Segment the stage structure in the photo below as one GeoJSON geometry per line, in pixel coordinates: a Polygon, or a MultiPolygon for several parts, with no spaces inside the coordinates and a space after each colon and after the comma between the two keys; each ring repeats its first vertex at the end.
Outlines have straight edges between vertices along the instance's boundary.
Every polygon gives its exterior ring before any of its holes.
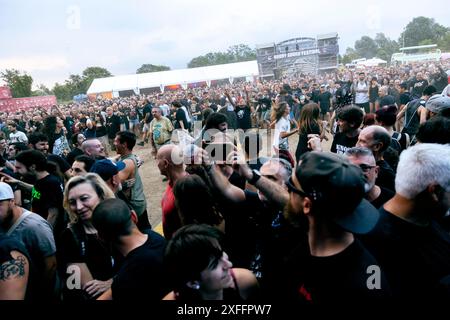
{"type": "Polygon", "coordinates": [[[278,79],[285,76],[297,76],[303,73],[315,74],[329,70],[337,69],[338,65],[338,58],[339,50],[337,33],[328,33],[330,34],[319,35],[315,38],[306,37],[302,37],[286,40],[276,44],[272,43],[257,45],[256,48],[257,59],[260,77],[265,78],[273,78],[278,79]]]}

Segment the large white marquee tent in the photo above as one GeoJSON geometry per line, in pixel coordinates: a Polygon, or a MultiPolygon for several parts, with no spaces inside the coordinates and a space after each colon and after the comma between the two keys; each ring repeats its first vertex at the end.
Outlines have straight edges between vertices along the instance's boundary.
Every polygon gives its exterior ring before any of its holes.
{"type": "Polygon", "coordinates": [[[204,67],[185,69],[148,73],[118,76],[95,79],[87,91],[87,95],[107,93],[112,93],[113,98],[119,96],[120,91],[132,90],[138,95],[141,89],[149,88],[159,88],[162,92],[166,86],[180,85],[185,90],[189,84],[203,82],[210,86],[212,81],[226,79],[231,83],[237,78],[241,78],[245,77],[249,80],[259,75],[258,67],[256,61],[250,61],[246,62],[242,62],[204,67]]]}

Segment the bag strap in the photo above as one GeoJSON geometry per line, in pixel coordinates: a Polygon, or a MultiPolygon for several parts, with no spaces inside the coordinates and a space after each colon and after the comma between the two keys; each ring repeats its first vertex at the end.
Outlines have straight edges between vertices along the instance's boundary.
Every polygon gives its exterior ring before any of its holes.
{"type": "Polygon", "coordinates": [[[81,228],[79,225],[75,224],[70,224],[69,227],[70,231],[71,231],[78,248],[79,248],[81,257],[85,257],[86,255],[86,238],[84,237],[84,233],[79,229],[81,228]]]}

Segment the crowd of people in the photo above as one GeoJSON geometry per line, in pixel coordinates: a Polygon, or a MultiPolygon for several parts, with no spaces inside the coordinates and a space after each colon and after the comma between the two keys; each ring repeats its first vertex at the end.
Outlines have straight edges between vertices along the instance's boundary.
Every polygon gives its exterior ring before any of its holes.
{"type": "Polygon", "coordinates": [[[55,106],[48,110],[38,107],[31,111],[0,114],[0,299],[24,299],[32,301],[83,301],[88,300],[145,301],[172,300],[193,302],[202,300],[261,301],[268,299],[325,305],[339,302],[443,299],[450,296],[450,92],[447,72],[448,64],[426,63],[350,70],[346,69],[320,75],[306,75],[212,87],[205,87],[55,106]],[[145,189],[140,170],[143,161],[133,151],[137,144],[152,155],[167,184],[161,201],[162,235],[154,231],[149,220],[146,195],[154,191],[145,189]],[[299,136],[296,150],[290,150],[289,137],[299,136]],[[332,139],[330,151],[322,147],[323,140],[332,139]]]}

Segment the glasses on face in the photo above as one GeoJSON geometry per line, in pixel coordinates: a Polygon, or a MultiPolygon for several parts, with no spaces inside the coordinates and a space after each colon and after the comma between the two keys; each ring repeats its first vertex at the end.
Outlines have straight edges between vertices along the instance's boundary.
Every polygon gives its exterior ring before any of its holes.
{"type": "Polygon", "coordinates": [[[290,177],[286,184],[289,193],[293,192],[303,197],[309,196],[306,193],[296,188],[293,183],[292,178],[293,177],[290,177]]]}
{"type": "Polygon", "coordinates": [[[375,166],[371,166],[366,164],[359,164],[359,166],[363,172],[367,172],[374,168],[375,168],[375,166]]]}

